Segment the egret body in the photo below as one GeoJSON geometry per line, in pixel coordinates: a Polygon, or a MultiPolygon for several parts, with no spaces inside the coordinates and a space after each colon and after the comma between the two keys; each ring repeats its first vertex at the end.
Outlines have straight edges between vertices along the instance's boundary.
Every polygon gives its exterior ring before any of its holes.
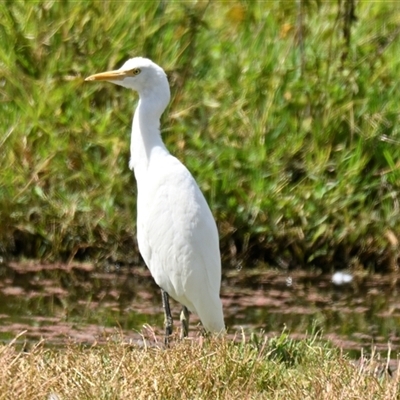
{"type": "Polygon", "coordinates": [[[155,281],[161,289],[165,316],[166,342],[172,330],[172,319],[169,307],[168,294],[184,307],[181,314],[182,336],[188,336],[188,327],[189,311],[197,314],[206,330],[210,332],[220,332],[225,329],[222,306],[219,294],[221,282],[221,268],[218,233],[215,221],[206,201],[195,180],[185,166],[166,149],[160,134],[160,118],[170,99],[170,91],[168,81],[164,70],[149,59],[137,57],[127,61],[120,69],[88,76],[87,81],[107,81],[138,92],[139,100],[132,122],[130,167],[134,172],[137,183],[137,234],[139,250],[155,281]]]}

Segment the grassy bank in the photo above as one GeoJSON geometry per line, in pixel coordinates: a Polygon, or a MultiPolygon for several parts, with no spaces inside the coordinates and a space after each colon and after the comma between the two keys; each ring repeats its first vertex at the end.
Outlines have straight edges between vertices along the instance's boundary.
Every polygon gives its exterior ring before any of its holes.
{"type": "Polygon", "coordinates": [[[227,339],[203,341],[191,340],[175,344],[168,351],[157,347],[141,347],[111,340],[104,346],[95,345],[85,348],[72,344],[60,349],[48,349],[41,343],[26,351],[17,350],[14,344],[0,346],[0,398],[37,399],[149,399],[210,399],[337,399],[360,399],[389,400],[398,398],[399,375],[384,372],[389,371],[384,360],[380,362],[373,358],[361,360],[357,363],[352,362],[328,345],[322,343],[315,337],[296,343],[283,334],[275,339],[258,340],[242,338],[237,342],[227,339]]]}
{"type": "Polygon", "coordinates": [[[359,1],[355,10],[356,20],[338,8],[337,2],[124,2],[38,2],[18,1],[0,4],[0,82],[1,104],[0,133],[0,254],[50,259],[93,259],[138,262],[135,238],[135,182],[128,168],[130,123],[135,96],[112,85],[83,83],[84,76],[121,65],[127,58],[137,55],[148,56],[168,70],[174,99],[163,118],[163,136],[168,148],[190,168],[208,199],[220,227],[221,247],[226,262],[262,260],[281,267],[312,266],[328,269],[338,266],[362,266],[382,271],[396,268],[398,259],[400,130],[399,125],[400,88],[397,81],[400,68],[399,7],[397,3],[359,1]]]}

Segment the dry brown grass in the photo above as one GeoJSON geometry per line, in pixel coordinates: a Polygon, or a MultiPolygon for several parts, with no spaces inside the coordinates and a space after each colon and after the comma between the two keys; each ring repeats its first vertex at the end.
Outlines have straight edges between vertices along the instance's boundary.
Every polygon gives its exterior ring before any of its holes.
{"type": "Polygon", "coordinates": [[[69,343],[63,348],[48,348],[44,342],[32,346],[28,351],[19,349],[15,342],[0,347],[0,399],[47,399],[51,400],[72,399],[267,399],[398,399],[399,377],[386,374],[375,375],[370,366],[375,365],[375,360],[356,365],[335,349],[313,339],[294,342],[284,335],[281,337],[268,340],[213,338],[207,339],[197,338],[175,343],[168,349],[152,345],[147,340],[140,346],[128,343],[121,338],[116,340],[111,338],[104,344],[95,344],[89,347],[69,343]]]}

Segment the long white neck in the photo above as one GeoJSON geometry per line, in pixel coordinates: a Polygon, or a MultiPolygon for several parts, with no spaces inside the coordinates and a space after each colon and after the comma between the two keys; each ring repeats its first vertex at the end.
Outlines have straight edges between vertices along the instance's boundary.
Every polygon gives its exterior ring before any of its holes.
{"type": "Polygon", "coordinates": [[[160,106],[157,97],[150,95],[146,96],[141,96],[133,117],[131,139],[131,150],[130,168],[134,171],[137,182],[146,175],[151,162],[152,158],[161,153],[169,154],[162,140],[160,132],[160,118],[165,106],[160,106]]]}

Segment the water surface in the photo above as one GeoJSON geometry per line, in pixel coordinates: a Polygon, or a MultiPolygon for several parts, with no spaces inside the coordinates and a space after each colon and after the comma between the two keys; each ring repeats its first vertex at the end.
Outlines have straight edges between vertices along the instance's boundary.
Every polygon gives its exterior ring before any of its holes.
{"type": "MultiPolygon", "coordinates": [[[[145,267],[110,267],[100,271],[90,264],[56,264],[44,265],[33,262],[13,263],[0,265],[0,340],[8,342],[23,332],[18,340],[35,341],[44,338],[48,343],[59,344],[69,340],[85,343],[99,342],[114,334],[123,335],[125,340],[140,341],[143,335],[152,335],[162,342],[163,312],[159,290],[145,267]]],[[[225,321],[231,335],[256,332],[271,336],[280,334],[286,328],[294,338],[301,338],[316,329],[321,329],[323,336],[355,356],[363,349],[369,352],[373,345],[384,354],[390,346],[394,359],[400,350],[400,302],[398,295],[400,285],[396,275],[379,275],[355,274],[350,282],[336,286],[332,281],[332,275],[322,275],[317,273],[293,272],[288,273],[269,269],[243,270],[224,269],[221,295],[224,305],[225,321]]],[[[191,334],[196,335],[199,331],[197,316],[191,316],[191,334]]],[[[179,324],[179,305],[171,300],[177,331],[179,324]]]]}

